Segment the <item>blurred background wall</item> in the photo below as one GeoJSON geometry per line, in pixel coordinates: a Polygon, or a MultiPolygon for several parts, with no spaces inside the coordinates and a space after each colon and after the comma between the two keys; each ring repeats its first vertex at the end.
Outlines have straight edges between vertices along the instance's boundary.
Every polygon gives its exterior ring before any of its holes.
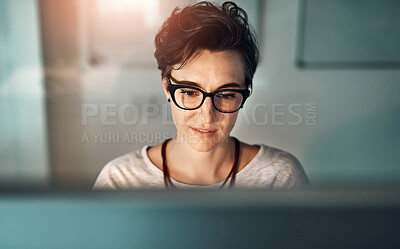
{"type": "Polygon", "coordinates": [[[39,25],[37,1],[32,0],[0,0],[0,7],[0,134],[0,186],[14,185],[21,186],[27,185],[48,186],[50,177],[50,168],[48,162],[48,132],[46,122],[47,118],[42,70],[41,34],[39,25]]]}
{"type": "MultiPolygon", "coordinates": [[[[3,0],[0,4],[0,66],[1,156],[0,169],[2,182],[18,184],[26,179],[35,184],[62,187],[90,188],[101,169],[109,160],[148,144],[157,144],[176,133],[168,106],[162,91],[160,75],[154,57],[153,38],[162,22],[174,8],[187,2],[176,0],[163,1],[105,0],[41,0],[19,1],[3,0]]],[[[235,1],[248,12],[250,20],[258,34],[262,57],[254,79],[254,92],[241,112],[232,134],[245,142],[253,144],[262,143],[289,151],[301,161],[313,185],[318,187],[369,184],[391,184],[399,181],[400,135],[396,128],[400,126],[400,72],[396,66],[396,49],[388,56],[393,64],[363,67],[300,67],[295,63],[324,58],[316,56],[307,44],[301,47],[301,34],[309,38],[318,31],[318,22],[301,33],[304,16],[301,7],[306,1],[284,0],[255,0],[251,1],[235,1]],[[304,48],[304,53],[299,55],[300,48],[304,48]]],[[[368,24],[354,22],[362,28],[368,25],[368,30],[400,30],[397,18],[373,17],[368,24]]],[[[340,38],[335,44],[358,36],[360,44],[369,43],[357,29],[329,30],[324,35],[340,38]]],[[[337,0],[333,21],[352,15],[346,1],[337,0]]],[[[371,41],[369,48],[362,50],[368,61],[382,48],[371,41]]],[[[325,46],[311,46],[331,54],[338,54],[333,46],[321,38],[325,46]]],[[[318,9],[313,1],[307,1],[314,14],[329,12],[323,5],[318,9]]],[[[366,10],[379,8],[379,1],[368,1],[366,10]]],[[[395,9],[400,9],[399,4],[394,1],[386,1],[395,9]]],[[[391,42],[398,39],[397,33],[387,36],[391,42]]],[[[350,53],[343,49],[341,59],[350,53]]],[[[362,1],[352,1],[358,5],[362,1]]]]}

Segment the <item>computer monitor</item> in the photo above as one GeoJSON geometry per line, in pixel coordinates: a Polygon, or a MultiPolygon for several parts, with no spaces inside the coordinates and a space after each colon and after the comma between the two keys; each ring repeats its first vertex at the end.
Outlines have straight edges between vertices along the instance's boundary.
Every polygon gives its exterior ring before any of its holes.
{"type": "Polygon", "coordinates": [[[347,191],[343,190],[261,191],[250,190],[226,191],[162,191],[140,190],[142,191],[102,192],[24,192],[2,193],[0,197],[0,248],[281,248],[316,248],[320,249],[357,248],[400,248],[400,238],[398,234],[398,224],[400,224],[400,196],[398,191],[360,190],[347,191]]]}

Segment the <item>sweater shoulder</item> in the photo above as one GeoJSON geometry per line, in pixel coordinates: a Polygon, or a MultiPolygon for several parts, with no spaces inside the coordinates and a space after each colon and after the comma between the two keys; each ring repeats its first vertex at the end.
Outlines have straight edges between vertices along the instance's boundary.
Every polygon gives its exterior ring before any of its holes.
{"type": "Polygon", "coordinates": [[[255,186],[261,186],[273,189],[280,188],[293,188],[308,185],[308,180],[305,172],[299,160],[292,154],[283,150],[262,144],[260,154],[256,156],[249,166],[248,170],[242,175],[244,185],[255,186]]]}
{"type": "Polygon", "coordinates": [[[131,152],[116,158],[112,160],[104,166],[99,175],[94,185],[93,189],[128,189],[140,187],[152,187],[156,183],[154,180],[158,172],[146,163],[146,161],[141,152],[147,148],[143,148],[143,149],[131,152]]]}

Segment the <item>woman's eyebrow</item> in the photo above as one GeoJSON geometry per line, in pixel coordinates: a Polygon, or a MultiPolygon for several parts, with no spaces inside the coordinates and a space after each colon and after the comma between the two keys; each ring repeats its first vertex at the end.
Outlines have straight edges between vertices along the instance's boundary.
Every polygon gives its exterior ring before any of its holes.
{"type": "Polygon", "coordinates": [[[225,84],[217,88],[218,89],[226,88],[231,87],[235,87],[240,88],[241,86],[237,83],[229,83],[225,84]]]}
{"type": "MultiPolygon", "coordinates": [[[[169,77],[175,82],[179,84],[181,84],[191,86],[197,87],[203,89],[203,87],[197,83],[195,82],[184,80],[181,81],[177,80],[171,76],[169,77]]],[[[221,86],[216,89],[218,90],[223,88],[234,87],[241,88],[241,86],[237,83],[231,82],[233,83],[228,83],[221,86]]]]}
{"type": "Polygon", "coordinates": [[[195,87],[202,88],[199,84],[194,82],[184,80],[180,81],[179,81],[171,77],[172,80],[178,84],[186,85],[195,87]]]}

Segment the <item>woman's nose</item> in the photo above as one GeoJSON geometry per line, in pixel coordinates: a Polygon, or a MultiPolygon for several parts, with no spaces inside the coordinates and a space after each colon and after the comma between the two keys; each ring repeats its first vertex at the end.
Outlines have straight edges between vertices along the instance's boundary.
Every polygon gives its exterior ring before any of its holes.
{"type": "Polygon", "coordinates": [[[201,107],[199,108],[200,110],[199,114],[200,116],[201,123],[204,124],[213,123],[217,121],[216,118],[216,114],[217,110],[213,106],[211,97],[206,97],[201,107]]]}

